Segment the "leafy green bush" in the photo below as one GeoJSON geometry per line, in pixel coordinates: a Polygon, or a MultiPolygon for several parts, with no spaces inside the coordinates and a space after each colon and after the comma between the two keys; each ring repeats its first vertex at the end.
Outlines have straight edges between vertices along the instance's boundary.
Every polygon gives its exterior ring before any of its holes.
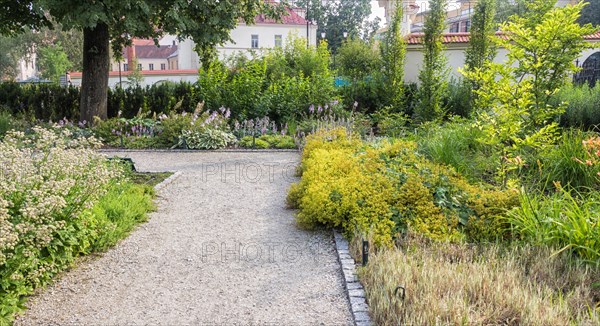
{"type": "MultiPolygon", "coordinates": [[[[217,149],[224,148],[236,142],[237,138],[229,130],[229,123],[230,110],[222,107],[217,111],[207,111],[199,115],[196,112],[191,119],[191,124],[185,127],[181,132],[178,144],[172,147],[180,147],[188,149],[217,149]]],[[[202,109],[199,105],[198,110],[202,109]]]]}
{"type": "Polygon", "coordinates": [[[566,103],[565,113],[560,117],[560,125],[567,127],[572,127],[581,128],[585,130],[596,130],[600,124],[600,83],[597,83],[595,87],[591,88],[586,84],[579,86],[569,84],[560,89],[551,99],[550,103],[555,106],[562,103],[566,103]]]}
{"type": "Polygon", "coordinates": [[[377,130],[377,134],[390,137],[398,137],[402,136],[406,134],[407,125],[409,121],[408,116],[402,113],[390,113],[387,109],[387,107],[371,115],[372,120],[375,125],[377,130]]]}
{"type": "Polygon", "coordinates": [[[72,120],[78,119],[79,115],[79,89],[75,87],[64,87],[54,84],[41,84],[21,85],[16,83],[6,82],[0,83],[0,109],[7,110],[12,116],[21,115],[31,118],[44,120],[46,121],[51,120],[56,121],[65,118],[72,120]]]}
{"type": "Polygon", "coordinates": [[[421,127],[417,134],[417,142],[419,146],[419,150],[428,158],[434,162],[451,166],[460,173],[466,176],[471,180],[482,180],[493,181],[490,177],[496,169],[501,159],[494,152],[478,141],[483,135],[481,130],[472,126],[470,122],[459,120],[455,120],[442,125],[432,124],[427,124],[421,127]]]}
{"type": "Polygon", "coordinates": [[[238,145],[243,148],[269,149],[271,145],[268,142],[264,140],[259,138],[255,138],[251,136],[246,136],[239,140],[238,145]]]}
{"type": "Polygon", "coordinates": [[[377,245],[389,246],[396,235],[407,230],[425,235],[430,238],[445,241],[466,238],[473,240],[488,240],[509,237],[506,221],[503,217],[507,211],[518,204],[517,192],[512,190],[500,190],[489,186],[469,184],[466,180],[452,169],[429,161],[418,154],[416,143],[398,140],[365,143],[352,134],[348,135],[346,129],[339,128],[332,131],[320,131],[307,137],[302,157],[302,178],[299,184],[292,187],[288,195],[288,205],[299,209],[297,220],[299,224],[308,227],[322,225],[330,227],[343,227],[348,234],[372,238],[377,245]]]}
{"type": "Polygon", "coordinates": [[[13,121],[12,117],[9,113],[0,111],[0,139],[2,139],[7,132],[13,128],[13,121]]]}
{"type": "Polygon", "coordinates": [[[109,117],[116,117],[133,118],[141,114],[145,114],[148,116],[155,115],[168,114],[172,111],[185,112],[193,112],[198,102],[200,102],[199,85],[186,82],[172,83],[174,82],[168,82],[145,87],[137,86],[126,88],[109,88],[107,110],[109,117]]]}
{"type": "Polygon", "coordinates": [[[142,185],[136,185],[130,182],[116,182],[111,186],[106,194],[102,196],[96,205],[92,208],[91,212],[97,234],[95,239],[92,244],[93,251],[103,251],[114,245],[120,240],[124,238],[133,230],[135,226],[147,220],[147,213],[155,209],[153,201],[154,193],[154,188],[142,185]]]}
{"type": "Polygon", "coordinates": [[[246,136],[240,139],[238,145],[243,148],[249,148],[266,149],[270,148],[285,149],[293,149],[297,148],[295,141],[291,136],[276,134],[267,134],[253,139],[253,136],[246,136]]]}
{"type": "Polygon", "coordinates": [[[448,85],[448,90],[446,96],[444,100],[444,107],[448,108],[448,114],[462,117],[467,118],[471,115],[473,108],[472,109],[471,92],[471,86],[473,85],[462,80],[457,80],[453,79],[448,85]]]}
{"type": "Polygon", "coordinates": [[[34,127],[31,133],[9,132],[0,144],[0,174],[2,178],[0,185],[0,229],[2,234],[0,244],[0,324],[12,319],[12,314],[22,307],[24,296],[32,293],[34,289],[47,283],[53,275],[68,267],[79,254],[90,252],[92,242],[97,236],[90,209],[109,190],[111,181],[123,176],[123,168],[107,162],[106,158],[88,147],[97,143],[93,139],[73,138],[70,130],[66,128],[53,130],[34,127]]]}
{"type": "Polygon", "coordinates": [[[598,218],[600,211],[600,193],[596,192],[589,193],[586,197],[574,197],[567,191],[559,188],[559,191],[551,196],[539,195],[523,192],[521,196],[521,204],[519,208],[512,211],[509,218],[514,232],[524,239],[537,244],[543,244],[556,247],[563,251],[570,251],[587,261],[600,267],[600,225],[598,218]]]}
{"type": "Polygon", "coordinates": [[[574,190],[578,192],[586,192],[599,189],[600,185],[599,179],[600,166],[596,165],[588,165],[579,161],[585,161],[588,153],[582,143],[589,138],[587,134],[575,129],[564,131],[556,145],[552,146],[541,152],[536,152],[536,156],[527,159],[531,163],[526,170],[527,174],[523,174],[529,185],[535,186],[539,189],[549,191],[554,189],[556,184],[568,190],[574,190]]]}
{"type": "Polygon", "coordinates": [[[183,130],[180,140],[179,146],[189,149],[221,149],[236,142],[236,138],[233,134],[217,129],[207,128],[201,131],[183,130]]]}

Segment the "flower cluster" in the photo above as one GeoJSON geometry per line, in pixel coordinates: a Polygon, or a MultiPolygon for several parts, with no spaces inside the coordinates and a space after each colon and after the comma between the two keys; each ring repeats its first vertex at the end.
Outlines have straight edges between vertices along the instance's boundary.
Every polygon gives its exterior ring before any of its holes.
{"type": "Polygon", "coordinates": [[[600,164],[600,137],[593,137],[583,141],[582,144],[587,153],[587,157],[583,159],[578,158],[574,158],[574,160],[581,164],[588,166],[594,166],[600,164]]]}
{"type": "Polygon", "coordinates": [[[338,100],[334,100],[329,103],[324,105],[319,105],[315,106],[314,104],[311,104],[308,109],[308,114],[309,118],[317,118],[321,116],[334,116],[335,114],[334,109],[336,109],[339,105],[340,104],[338,100]]]}
{"type": "Polygon", "coordinates": [[[288,124],[279,125],[274,121],[270,120],[269,116],[266,116],[262,118],[252,119],[248,119],[241,122],[235,121],[234,124],[234,133],[241,138],[248,136],[252,136],[275,135],[279,134],[285,137],[288,133],[288,124]]]}
{"type": "MultiPolygon", "coordinates": [[[[34,126],[31,134],[13,131],[8,133],[0,144],[0,278],[3,282],[1,292],[20,291],[18,286],[24,286],[24,282],[35,285],[47,271],[57,270],[56,264],[60,264],[65,260],[55,259],[54,255],[65,254],[70,246],[74,246],[84,240],[72,234],[87,229],[82,218],[104,193],[110,181],[122,176],[123,169],[108,162],[104,156],[95,152],[93,148],[100,145],[94,138],[72,138],[71,131],[65,128],[49,129],[34,126]]],[[[0,304],[4,296],[0,293],[0,304]]]]}

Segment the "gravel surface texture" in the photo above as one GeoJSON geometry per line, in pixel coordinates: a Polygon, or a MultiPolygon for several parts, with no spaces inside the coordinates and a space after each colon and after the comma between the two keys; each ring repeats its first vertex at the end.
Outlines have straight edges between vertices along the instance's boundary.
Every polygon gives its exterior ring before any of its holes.
{"type": "Polygon", "coordinates": [[[55,283],[31,298],[27,305],[29,309],[18,318],[16,325],[307,325],[352,325],[353,321],[344,289],[342,276],[330,232],[310,232],[299,229],[295,224],[292,212],[285,209],[285,196],[290,183],[295,181],[294,170],[300,155],[292,152],[141,152],[104,153],[111,156],[132,157],[139,171],[182,171],[178,178],[159,192],[158,211],[152,214],[149,222],[142,225],[114,248],[99,257],[82,259],[74,269],[65,273],[55,283]]]}

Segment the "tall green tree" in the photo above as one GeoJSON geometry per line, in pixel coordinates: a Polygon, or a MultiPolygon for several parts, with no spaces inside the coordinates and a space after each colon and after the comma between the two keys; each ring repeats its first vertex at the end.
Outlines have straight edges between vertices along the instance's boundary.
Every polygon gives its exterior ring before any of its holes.
{"type": "Polygon", "coordinates": [[[344,41],[343,32],[348,33],[349,37],[359,37],[364,34],[363,28],[364,23],[371,13],[371,0],[331,0],[327,1],[319,0],[298,0],[293,2],[294,6],[300,8],[308,8],[307,19],[317,22],[318,28],[317,34],[320,38],[322,32],[326,33],[326,37],[330,51],[335,53],[344,41]]]}
{"type": "Polygon", "coordinates": [[[39,29],[52,26],[51,22],[44,14],[44,9],[36,2],[8,0],[0,0],[0,34],[7,35],[13,35],[21,33],[29,29],[39,29]]]}
{"type": "Polygon", "coordinates": [[[382,21],[380,17],[376,17],[372,20],[369,20],[364,22],[362,39],[369,42],[373,40],[377,32],[380,30],[382,21]]]}
{"type": "Polygon", "coordinates": [[[38,68],[42,77],[49,79],[58,84],[61,76],[65,75],[68,70],[72,67],[72,63],[69,60],[67,55],[63,49],[60,43],[57,44],[40,47],[38,51],[39,54],[38,59],[38,68]]]}
{"type": "Polygon", "coordinates": [[[82,71],[83,49],[83,35],[81,30],[71,29],[66,29],[59,23],[53,22],[53,28],[44,27],[37,30],[27,29],[18,35],[12,36],[18,39],[18,42],[22,48],[20,51],[34,52],[39,56],[39,49],[60,43],[63,50],[72,64],[71,70],[78,71],[82,71]]]}
{"type": "MultiPolygon", "coordinates": [[[[471,72],[483,68],[485,62],[493,60],[496,55],[496,47],[494,42],[494,38],[497,24],[495,22],[496,0],[479,0],[476,5],[473,13],[470,35],[469,46],[466,51],[465,66],[465,70],[471,72]]],[[[476,95],[472,90],[478,89],[480,85],[474,81],[467,80],[469,92],[469,99],[470,107],[473,107],[476,95]]]]}
{"type": "Polygon", "coordinates": [[[448,89],[448,84],[447,80],[449,69],[447,64],[448,60],[445,54],[445,47],[443,44],[443,33],[446,27],[446,17],[448,0],[430,0],[430,10],[427,14],[424,25],[423,48],[423,65],[419,75],[420,86],[418,92],[419,101],[415,110],[415,119],[420,122],[430,121],[442,118],[444,114],[443,102],[443,98],[448,89]]]}
{"type": "Polygon", "coordinates": [[[82,61],[83,55],[82,51],[83,41],[83,36],[81,31],[77,30],[64,30],[61,25],[55,23],[54,28],[42,27],[36,30],[26,27],[22,29],[20,34],[15,34],[0,37],[0,79],[11,80],[16,76],[18,69],[18,64],[20,60],[24,60],[34,64],[33,59],[34,55],[41,56],[40,50],[60,43],[62,48],[71,64],[70,69],[78,71],[82,71],[82,61]]]}
{"type": "Polygon", "coordinates": [[[378,70],[380,65],[380,59],[379,54],[373,44],[369,43],[357,38],[354,38],[343,43],[343,45],[338,49],[337,60],[337,67],[342,76],[348,77],[354,81],[361,80],[370,75],[376,70],[378,70]]]}
{"type": "Polygon", "coordinates": [[[50,24],[47,14],[68,29],[83,30],[83,71],[80,107],[80,119],[90,121],[95,117],[107,118],[107,104],[110,43],[115,53],[119,53],[124,46],[130,43],[133,37],[158,39],[162,33],[176,34],[181,38],[193,38],[199,51],[214,47],[218,44],[229,40],[229,31],[236,27],[240,18],[249,24],[253,23],[256,15],[262,11],[275,18],[282,13],[281,7],[259,0],[215,1],[193,0],[51,0],[13,1],[5,0],[0,4],[0,8],[16,14],[0,13],[3,23],[0,31],[4,33],[19,33],[26,27],[36,28],[50,24]]]}
{"type": "Polygon", "coordinates": [[[596,26],[600,25],[600,0],[584,0],[588,4],[582,12],[580,17],[578,21],[581,24],[585,24],[589,23],[596,26]]]}
{"type": "Polygon", "coordinates": [[[466,51],[465,66],[466,70],[471,71],[483,67],[484,62],[493,60],[496,55],[496,47],[493,39],[496,31],[495,15],[496,9],[496,0],[479,0],[475,7],[471,25],[469,46],[466,51]]]}
{"type": "Polygon", "coordinates": [[[380,50],[382,62],[382,74],[384,82],[389,89],[389,102],[396,112],[401,109],[402,104],[404,81],[404,68],[406,52],[406,43],[402,33],[401,27],[403,20],[403,10],[402,1],[397,0],[394,14],[392,15],[392,19],[384,38],[380,43],[380,50]]]}
{"type": "Polygon", "coordinates": [[[564,8],[554,8],[553,1],[543,0],[532,0],[527,5],[526,13],[521,16],[512,16],[508,22],[501,25],[501,29],[509,38],[495,37],[497,44],[507,50],[507,60],[502,63],[486,62],[483,69],[467,72],[466,76],[481,85],[477,91],[478,97],[478,106],[486,109],[478,112],[475,125],[485,133],[482,142],[497,149],[502,159],[498,173],[504,185],[511,169],[517,168],[514,161],[522,161],[518,155],[524,150],[543,148],[553,143],[558,129],[557,119],[564,111],[563,106],[549,106],[551,97],[565,84],[576,69],[574,62],[580,55],[582,51],[593,46],[583,37],[597,30],[590,25],[580,26],[577,21],[584,6],[582,3],[564,8]]]}
{"type": "Polygon", "coordinates": [[[23,57],[21,52],[17,50],[18,48],[18,41],[16,38],[4,36],[0,36],[0,80],[13,80],[17,74],[17,70],[18,60],[23,57]]]}
{"type": "Polygon", "coordinates": [[[144,80],[144,78],[141,72],[138,59],[134,57],[131,61],[131,63],[132,67],[129,68],[130,72],[127,78],[128,82],[129,82],[129,86],[140,87],[144,80]]]}

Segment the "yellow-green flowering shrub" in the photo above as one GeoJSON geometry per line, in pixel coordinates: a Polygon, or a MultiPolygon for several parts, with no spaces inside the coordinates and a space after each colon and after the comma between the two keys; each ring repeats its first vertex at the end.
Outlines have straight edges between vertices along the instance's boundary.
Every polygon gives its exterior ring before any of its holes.
{"type": "Polygon", "coordinates": [[[511,190],[500,190],[482,185],[473,185],[451,168],[431,162],[417,154],[417,146],[414,142],[401,140],[384,140],[372,143],[367,143],[341,129],[322,131],[308,137],[302,157],[302,178],[300,182],[292,186],[288,195],[288,206],[299,209],[297,220],[300,225],[307,227],[322,225],[330,227],[342,227],[347,234],[371,237],[377,246],[389,246],[398,232],[410,230],[439,241],[454,241],[467,237],[473,240],[483,240],[507,236],[504,215],[508,209],[518,205],[518,192],[511,190]]]}
{"type": "Polygon", "coordinates": [[[106,191],[110,181],[122,176],[123,169],[109,164],[106,159],[91,148],[99,144],[94,138],[74,139],[67,129],[54,129],[34,128],[32,134],[25,135],[21,132],[9,132],[0,144],[0,324],[10,319],[12,314],[21,306],[25,295],[32,293],[35,288],[48,282],[52,276],[69,265],[78,254],[88,251],[96,234],[91,222],[90,209],[106,191]]]}

